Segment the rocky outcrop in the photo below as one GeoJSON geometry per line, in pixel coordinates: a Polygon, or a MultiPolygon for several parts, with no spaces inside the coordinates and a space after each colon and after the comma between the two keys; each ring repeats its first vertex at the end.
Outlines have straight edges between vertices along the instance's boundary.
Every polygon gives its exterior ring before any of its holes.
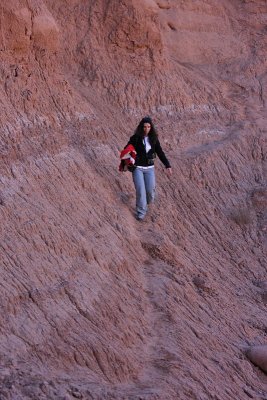
{"type": "Polygon", "coordinates": [[[0,166],[1,259],[0,398],[95,399],[226,399],[266,398],[266,387],[263,374],[243,354],[248,346],[265,346],[266,210],[266,1],[182,1],[166,0],[96,1],[11,0],[1,5],[0,71],[1,105],[0,166]],[[142,225],[133,219],[134,197],[131,175],[118,173],[119,153],[141,117],[148,113],[154,118],[162,144],[172,163],[173,175],[168,177],[157,160],[157,203],[142,225]]]}
{"type": "Polygon", "coordinates": [[[247,351],[247,355],[250,360],[256,365],[261,368],[264,372],[267,372],[267,346],[265,345],[253,346],[247,351]]]}

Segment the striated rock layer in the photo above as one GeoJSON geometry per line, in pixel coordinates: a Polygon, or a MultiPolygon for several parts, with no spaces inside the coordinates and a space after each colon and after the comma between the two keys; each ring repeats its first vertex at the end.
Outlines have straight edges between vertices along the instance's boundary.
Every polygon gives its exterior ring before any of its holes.
{"type": "Polygon", "coordinates": [[[1,150],[0,199],[1,226],[0,399],[161,399],[265,399],[267,394],[265,373],[266,355],[257,352],[266,347],[266,245],[267,219],[266,146],[266,103],[267,5],[265,0],[237,1],[130,0],[126,2],[79,0],[11,0],[2,2],[0,9],[1,150]],[[172,178],[165,175],[162,165],[157,161],[157,202],[144,223],[140,224],[133,217],[135,197],[130,173],[118,173],[118,154],[142,116],[150,114],[156,123],[162,144],[172,164],[172,178]]]}

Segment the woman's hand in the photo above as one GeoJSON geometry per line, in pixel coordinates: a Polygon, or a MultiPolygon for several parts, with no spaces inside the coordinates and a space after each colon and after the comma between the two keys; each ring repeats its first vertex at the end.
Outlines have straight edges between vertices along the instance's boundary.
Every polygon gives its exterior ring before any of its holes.
{"type": "Polygon", "coordinates": [[[166,169],[166,171],[169,176],[172,175],[172,168],[170,167],[166,169]]]}

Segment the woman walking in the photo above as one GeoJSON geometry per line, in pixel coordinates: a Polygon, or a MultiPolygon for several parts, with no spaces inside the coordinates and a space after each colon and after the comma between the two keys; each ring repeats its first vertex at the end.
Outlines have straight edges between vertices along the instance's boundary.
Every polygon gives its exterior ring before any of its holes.
{"type": "Polygon", "coordinates": [[[127,145],[132,145],[136,151],[136,156],[133,173],[133,180],[136,192],[136,219],[142,221],[146,215],[147,209],[147,205],[154,202],[155,194],[155,173],[154,162],[156,155],[157,155],[166,168],[168,173],[171,175],[172,171],[171,166],[161,147],[156,130],[150,117],[144,117],[140,122],[136,129],[134,134],[130,139],[127,145]]]}

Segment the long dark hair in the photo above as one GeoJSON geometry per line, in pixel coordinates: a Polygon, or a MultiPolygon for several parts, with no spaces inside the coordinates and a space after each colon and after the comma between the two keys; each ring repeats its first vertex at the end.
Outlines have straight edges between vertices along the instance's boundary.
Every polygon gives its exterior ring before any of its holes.
{"type": "Polygon", "coordinates": [[[148,136],[151,144],[155,144],[157,140],[158,136],[158,135],[155,128],[151,118],[147,116],[140,121],[134,133],[139,136],[142,137],[144,136],[144,129],[143,131],[144,125],[145,123],[149,123],[151,126],[148,136]]]}

